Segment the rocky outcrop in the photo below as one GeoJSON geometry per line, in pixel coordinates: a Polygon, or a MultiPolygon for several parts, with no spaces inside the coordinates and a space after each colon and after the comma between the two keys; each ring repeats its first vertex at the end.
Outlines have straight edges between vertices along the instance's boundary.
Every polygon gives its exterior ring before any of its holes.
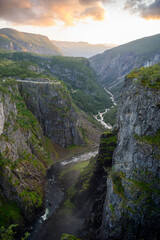
{"type": "Polygon", "coordinates": [[[19,87],[21,94],[24,98],[25,102],[27,106],[36,117],[41,125],[45,136],[46,136],[63,147],[66,147],[72,144],[77,145],[84,145],[84,141],[78,128],[80,127],[78,119],[78,114],[73,106],[71,98],[65,86],[61,84],[61,82],[56,80],[44,79],[37,79],[35,80],[31,79],[26,80],[19,80],[19,87]]]}
{"type": "Polygon", "coordinates": [[[160,168],[159,166],[160,160],[160,96],[159,79],[160,69],[158,65],[148,69],[143,69],[131,74],[126,78],[118,117],[118,126],[119,130],[117,147],[114,153],[113,162],[113,167],[109,172],[109,176],[107,180],[107,193],[103,211],[103,219],[101,229],[101,239],[159,239],[159,231],[160,223],[159,219],[160,213],[159,209],[160,199],[160,190],[159,186],[160,176],[160,168]]]}

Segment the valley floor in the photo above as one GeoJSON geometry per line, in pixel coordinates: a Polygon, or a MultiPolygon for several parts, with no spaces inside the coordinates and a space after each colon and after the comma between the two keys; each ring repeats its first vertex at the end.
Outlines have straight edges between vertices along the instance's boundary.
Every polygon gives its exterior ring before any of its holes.
{"type": "Polygon", "coordinates": [[[95,156],[99,151],[93,151],[83,154],[81,154],[72,158],[58,163],[52,166],[47,175],[46,194],[46,211],[44,215],[37,219],[33,226],[34,229],[30,236],[29,240],[43,240],[41,239],[50,240],[59,240],[64,232],[65,233],[76,235],[81,228],[82,228],[86,218],[90,211],[91,202],[89,201],[84,205],[82,209],[78,209],[78,207],[72,212],[72,206],[67,198],[68,190],[72,188],[77,181],[80,175],[82,170],[89,164],[89,160],[91,156],[95,156]]]}

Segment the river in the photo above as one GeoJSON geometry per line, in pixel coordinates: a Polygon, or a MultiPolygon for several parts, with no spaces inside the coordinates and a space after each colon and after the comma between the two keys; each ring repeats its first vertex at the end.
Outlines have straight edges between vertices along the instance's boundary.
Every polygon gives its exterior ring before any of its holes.
{"type": "Polygon", "coordinates": [[[113,94],[110,92],[105,88],[104,89],[110,96],[111,101],[112,99],[113,106],[110,108],[105,109],[105,111],[103,112],[98,111],[98,114],[93,116],[97,121],[101,123],[104,127],[108,129],[112,129],[112,126],[108,123],[104,122],[104,116],[112,107],[117,105],[114,98],[113,94]]]}
{"type": "Polygon", "coordinates": [[[61,168],[67,167],[67,165],[69,165],[80,162],[89,160],[92,156],[96,156],[98,152],[99,151],[93,151],[87,153],[76,156],[62,162],[54,165],[48,170],[46,178],[45,201],[45,213],[34,222],[31,227],[33,229],[30,235],[29,240],[60,240],[61,234],[69,232],[70,234],[74,234],[82,226],[84,222],[84,218],[74,215],[63,215],[60,210],[62,209],[60,207],[63,200],[64,194],[64,189],[60,187],[59,182],[57,181],[59,173],[61,168]]]}
{"type": "MultiPolygon", "coordinates": [[[[97,155],[98,151],[93,151],[87,153],[72,157],[72,158],[56,164],[54,165],[48,170],[46,178],[45,199],[45,213],[35,221],[31,227],[33,230],[30,235],[29,240],[60,240],[62,234],[65,233],[74,234],[81,228],[83,224],[85,219],[83,217],[77,216],[74,214],[68,215],[70,214],[63,214],[61,210],[61,203],[63,202],[64,194],[65,194],[64,189],[61,188],[59,182],[57,181],[60,170],[68,165],[85,161],[89,160],[93,156],[97,155]]],[[[108,122],[108,124],[104,122],[104,114],[108,113],[109,108],[102,112],[99,111],[97,115],[94,116],[95,119],[100,122],[106,128],[111,129],[112,127],[108,122]]],[[[106,92],[110,95],[110,99],[112,100],[113,105],[116,105],[113,95],[108,90],[104,88],[106,92]]]]}

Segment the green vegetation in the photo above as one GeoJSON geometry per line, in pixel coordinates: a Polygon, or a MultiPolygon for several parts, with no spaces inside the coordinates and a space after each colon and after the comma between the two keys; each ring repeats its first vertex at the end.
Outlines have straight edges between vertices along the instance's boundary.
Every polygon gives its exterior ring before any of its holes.
{"type": "Polygon", "coordinates": [[[138,70],[139,69],[134,69],[127,77],[132,79],[133,78],[137,78],[138,82],[139,80],[142,86],[146,86],[153,89],[160,89],[160,64],[156,64],[156,65],[146,68],[143,67],[138,70]]]}
{"type": "Polygon", "coordinates": [[[106,108],[106,106],[111,106],[112,104],[108,94],[104,91],[103,87],[102,87],[97,83],[95,74],[90,66],[89,62],[88,60],[84,58],[64,57],[59,56],[55,56],[51,58],[51,67],[57,66],[59,70],[56,74],[56,76],[64,82],[67,86],[74,101],[74,102],[79,108],[88,113],[95,114],[99,111],[98,110],[102,109],[102,110],[106,108]]]}
{"type": "Polygon", "coordinates": [[[124,188],[122,184],[122,180],[121,175],[120,173],[114,170],[114,168],[113,168],[111,169],[110,169],[108,173],[110,178],[111,178],[113,185],[113,191],[117,194],[123,199],[126,199],[124,188]]]}
{"type": "Polygon", "coordinates": [[[9,226],[8,229],[6,229],[3,227],[0,228],[0,239],[3,240],[14,240],[14,236],[16,232],[15,232],[12,230],[18,226],[17,224],[13,224],[9,226]]]}
{"type": "MultiPolygon", "coordinates": [[[[15,240],[14,234],[15,235],[16,235],[16,231],[13,230],[13,229],[18,227],[18,224],[14,224],[10,225],[6,230],[3,225],[0,229],[0,240],[15,240]]],[[[26,232],[24,237],[21,238],[21,240],[26,240],[29,236],[30,234],[27,232],[26,232]]]]}
{"type": "MultiPolygon", "coordinates": [[[[113,183],[113,189],[114,193],[118,195],[121,199],[121,201],[118,207],[121,211],[122,215],[127,219],[134,215],[138,215],[141,216],[145,214],[149,217],[152,216],[156,217],[155,216],[159,215],[160,211],[159,204],[158,200],[160,196],[160,179],[154,176],[154,174],[146,169],[136,169],[131,173],[131,177],[127,178],[125,173],[121,172],[117,172],[113,169],[112,169],[108,171],[113,183]],[[126,194],[125,192],[124,188],[125,190],[126,188],[126,194]],[[122,183],[122,179],[123,181],[123,186],[122,183]],[[127,192],[127,197],[126,195],[127,192]]],[[[115,207],[111,204],[108,205],[108,206],[114,218],[115,207]]]]}
{"type": "Polygon", "coordinates": [[[106,107],[111,106],[110,102],[107,98],[109,97],[105,94],[103,94],[103,89],[101,89],[102,93],[101,95],[99,90],[99,97],[98,95],[96,96],[88,94],[87,94],[82,90],[77,89],[75,93],[70,92],[75,104],[81,109],[86,112],[92,114],[97,114],[99,110],[104,110],[106,107]]]}
{"type": "Polygon", "coordinates": [[[146,169],[135,169],[132,175],[132,178],[126,178],[124,174],[123,175],[123,179],[129,184],[127,184],[130,190],[130,194],[131,194],[133,198],[130,202],[130,204],[134,205],[132,207],[133,212],[139,211],[139,215],[142,211],[143,212],[143,214],[146,209],[148,211],[148,215],[154,215],[160,212],[159,204],[155,200],[155,199],[159,199],[160,195],[160,187],[159,182],[160,184],[160,179],[154,176],[154,174],[146,169]]]}
{"type": "Polygon", "coordinates": [[[60,56],[46,57],[28,53],[12,52],[12,53],[0,51],[0,77],[18,77],[22,79],[28,78],[28,77],[32,78],[43,77],[43,78],[50,77],[56,77],[65,83],[76,106],[86,112],[92,114],[96,114],[99,110],[103,110],[108,107],[112,106],[112,102],[109,96],[103,88],[103,87],[98,84],[96,79],[96,75],[92,68],[91,68],[88,60],[84,58],[64,57],[60,56]],[[55,72],[54,69],[58,69],[55,72]]]}
{"type": "MultiPolygon", "coordinates": [[[[4,106],[8,100],[15,104],[17,111],[17,116],[15,111],[13,112],[11,111],[7,113],[4,131],[0,138],[3,141],[9,141],[10,145],[1,153],[0,151],[0,174],[3,176],[5,172],[6,183],[8,187],[12,186],[11,190],[12,189],[16,190],[10,194],[16,194],[29,206],[31,210],[33,206],[38,208],[42,206],[43,191],[42,188],[44,187],[39,185],[39,179],[31,177],[31,174],[34,173],[38,176],[45,176],[47,168],[52,164],[50,153],[52,151],[51,147],[51,143],[43,137],[42,130],[38,122],[35,117],[27,108],[22,97],[21,97],[17,87],[15,87],[15,81],[11,79],[6,79],[5,82],[1,82],[2,89],[0,90],[4,97],[3,96],[4,106]],[[25,138],[21,140],[25,141],[25,146],[28,145],[32,151],[32,153],[28,152],[26,148],[25,152],[22,147],[20,142],[18,142],[17,152],[18,156],[17,159],[12,160],[12,145],[16,140],[17,132],[15,131],[20,131],[25,138]],[[14,133],[12,136],[12,129],[16,132],[14,138],[14,133]],[[8,168],[7,172],[4,171],[8,168]],[[28,183],[28,178],[30,179],[28,183]]],[[[19,209],[15,203],[6,199],[2,196],[2,200],[0,197],[0,226],[8,226],[12,223],[21,223],[23,218],[22,217],[19,209]]]]}
{"type": "MultiPolygon", "coordinates": [[[[60,177],[61,178],[65,178],[65,175],[69,173],[69,174],[73,174],[74,171],[80,173],[81,178],[84,172],[86,168],[87,170],[88,164],[89,166],[89,161],[82,161],[84,162],[77,163],[72,166],[71,167],[66,169],[61,172],[60,177]]],[[[67,191],[66,200],[64,203],[64,207],[65,207],[67,211],[71,211],[75,208],[75,204],[72,201],[73,196],[75,195],[77,191],[75,186],[77,185],[76,184],[72,185],[67,191]]]]}
{"type": "Polygon", "coordinates": [[[38,130],[39,124],[35,116],[31,113],[26,106],[26,105],[22,97],[19,97],[16,102],[17,112],[17,124],[21,127],[26,130],[28,130],[32,128],[34,130],[38,130]]]}
{"type": "Polygon", "coordinates": [[[16,203],[10,200],[7,200],[1,192],[0,190],[0,226],[8,227],[11,222],[17,224],[23,224],[23,218],[21,214],[20,210],[16,203]]]}
{"type": "Polygon", "coordinates": [[[90,184],[90,181],[96,166],[96,159],[93,157],[91,157],[90,161],[87,167],[86,165],[86,168],[84,168],[80,175],[80,180],[84,179],[83,180],[83,182],[82,187],[80,191],[83,192],[81,191],[85,191],[89,188],[90,184]]]}
{"type": "Polygon", "coordinates": [[[156,134],[152,135],[147,135],[140,137],[138,135],[134,135],[134,136],[136,139],[137,140],[141,142],[147,143],[147,144],[159,146],[160,149],[160,129],[158,130],[157,130],[156,134]]]}
{"type": "Polygon", "coordinates": [[[109,167],[109,166],[111,167],[113,151],[115,150],[117,143],[117,133],[114,129],[114,131],[109,131],[105,133],[103,133],[100,139],[100,153],[98,158],[99,164],[102,164],[100,165],[107,167],[105,166],[109,167]]]}
{"type": "Polygon", "coordinates": [[[160,155],[159,151],[156,150],[156,148],[157,146],[159,150],[160,148],[160,128],[155,134],[151,135],[146,135],[141,137],[135,134],[134,137],[137,141],[144,144],[148,144],[152,146],[154,150],[155,150],[153,155],[156,159],[160,159],[160,155]]]}
{"type": "Polygon", "coordinates": [[[114,206],[111,204],[109,204],[109,207],[112,213],[114,213],[115,209],[114,211],[114,206]]]}
{"type": "Polygon", "coordinates": [[[75,236],[67,234],[63,234],[60,240],[82,240],[80,239],[75,237],[75,236]]]}
{"type": "Polygon", "coordinates": [[[152,36],[143,38],[130,42],[126,44],[121,45],[112,49],[111,51],[112,55],[112,57],[114,57],[118,54],[122,54],[128,52],[130,52],[138,55],[142,54],[143,55],[148,55],[153,52],[155,52],[159,50],[160,40],[160,34],[159,34],[152,36]]]}
{"type": "Polygon", "coordinates": [[[29,61],[30,60],[25,60],[25,59],[21,61],[13,61],[9,59],[4,59],[0,57],[0,76],[1,78],[12,77],[23,79],[28,78],[36,79],[37,78],[49,78],[52,80],[56,81],[58,79],[51,78],[46,72],[46,75],[44,71],[44,73],[39,73],[40,70],[39,69],[38,65],[29,61]]]}
{"type": "Polygon", "coordinates": [[[28,188],[27,188],[20,193],[20,197],[22,197],[27,204],[28,205],[32,205],[38,207],[40,207],[42,204],[42,194],[39,190],[38,192],[38,188],[36,191],[32,191],[28,188]]]}
{"type": "Polygon", "coordinates": [[[0,48],[5,48],[3,49],[10,47],[11,50],[14,49],[21,51],[38,52],[43,54],[56,55],[61,55],[60,50],[45,36],[37,34],[26,33],[17,31],[13,29],[8,29],[4,28],[6,29],[0,29],[0,48]]]}
{"type": "MultiPolygon", "coordinates": [[[[3,153],[1,151],[0,154],[0,168],[1,168],[3,169],[4,167],[10,165],[11,164],[11,160],[5,157],[3,153]]],[[[1,169],[0,170],[0,174],[2,174],[2,173],[1,169]]]]}
{"type": "Polygon", "coordinates": [[[104,116],[104,122],[109,123],[110,123],[112,127],[116,122],[116,116],[118,108],[118,106],[112,106],[114,107],[110,108],[104,116]]]}
{"type": "Polygon", "coordinates": [[[70,211],[74,210],[75,206],[75,205],[72,201],[73,196],[75,195],[77,190],[76,191],[75,185],[71,186],[67,191],[67,198],[65,202],[64,203],[65,210],[70,211]]]}
{"type": "Polygon", "coordinates": [[[115,214],[115,210],[113,205],[111,204],[108,205],[108,206],[112,214],[113,221],[114,220],[116,220],[115,214]]]}
{"type": "MultiPolygon", "coordinates": [[[[100,142],[100,144],[104,144],[105,143],[107,145],[114,143],[118,142],[117,141],[117,136],[114,132],[110,131],[106,132],[104,132],[101,137],[100,142]]],[[[103,150],[103,145],[102,148],[103,150]]]]}
{"type": "Polygon", "coordinates": [[[82,172],[82,170],[88,166],[89,162],[89,159],[88,161],[84,161],[79,163],[74,164],[73,166],[64,170],[60,173],[60,178],[61,178],[65,176],[65,174],[69,173],[72,174],[71,172],[73,171],[77,171],[82,172]]]}
{"type": "Polygon", "coordinates": [[[64,205],[67,211],[72,211],[75,207],[75,205],[72,199],[79,190],[80,194],[81,192],[86,191],[89,187],[91,178],[95,169],[95,167],[96,159],[92,157],[90,161],[86,161],[78,163],[68,169],[63,170],[60,175],[61,178],[65,178],[65,174],[69,173],[73,175],[73,171],[78,171],[80,175],[79,178],[80,187],[77,188],[76,184],[77,182],[68,189],[67,192],[66,200],[64,203],[64,205]]]}

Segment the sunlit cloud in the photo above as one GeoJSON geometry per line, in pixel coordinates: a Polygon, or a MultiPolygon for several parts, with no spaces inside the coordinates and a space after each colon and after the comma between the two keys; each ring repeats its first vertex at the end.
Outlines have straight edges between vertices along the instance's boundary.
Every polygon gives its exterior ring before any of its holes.
{"type": "Polygon", "coordinates": [[[46,26],[50,26],[55,25],[57,20],[61,21],[67,25],[73,25],[75,21],[80,20],[86,18],[90,18],[94,20],[99,21],[103,20],[104,16],[105,9],[103,4],[109,2],[109,0],[55,0],[20,0],[22,1],[16,0],[0,0],[0,18],[18,25],[29,25],[46,26]]]}

